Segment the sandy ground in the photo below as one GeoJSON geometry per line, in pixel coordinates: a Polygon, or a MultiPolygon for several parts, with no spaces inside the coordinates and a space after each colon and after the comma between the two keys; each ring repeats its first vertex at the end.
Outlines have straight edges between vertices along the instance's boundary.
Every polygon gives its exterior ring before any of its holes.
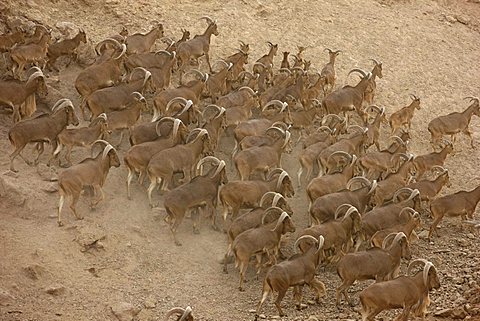
{"type": "MultiPolygon", "coordinates": [[[[17,159],[18,174],[8,173],[8,155],[12,150],[6,134],[11,125],[10,115],[0,115],[0,278],[0,320],[117,320],[111,309],[123,301],[140,309],[134,320],[159,320],[170,307],[191,305],[198,320],[253,320],[254,315],[248,311],[255,307],[261,291],[261,280],[255,280],[253,271],[249,271],[246,293],[237,291],[238,273],[232,266],[229,274],[223,274],[219,262],[226,249],[226,235],[210,229],[206,221],[201,225],[201,235],[193,235],[190,221],[186,220],[178,230],[183,247],[174,246],[161,209],[151,211],[143,188],[134,183],[132,202],[127,200],[125,189],[126,167],[112,169],[105,185],[106,200],[94,211],[89,211],[85,197],[79,203],[78,210],[85,215],[84,221],[76,221],[68,211],[64,212],[65,227],[57,227],[55,216],[59,194],[48,192],[57,185],[41,178],[56,176],[43,166],[30,167],[17,159]]],[[[166,35],[179,39],[181,26],[194,34],[203,32],[206,23],[197,19],[206,14],[218,20],[220,35],[212,39],[211,54],[215,59],[233,53],[240,39],[251,44],[250,63],[268,51],[266,41],[279,43],[279,51],[295,52],[297,45],[310,46],[304,55],[319,70],[328,59],[324,47],[343,50],[337,61],[338,85],[357,81],[345,76],[352,67],[371,68],[370,57],[382,61],[384,77],[377,81],[378,91],[375,104],[385,107],[388,114],[409,103],[409,93],[421,97],[422,109],[416,112],[412,125],[412,141],[408,150],[416,155],[431,152],[427,124],[435,116],[465,109],[468,104],[462,98],[470,95],[479,96],[480,54],[478,24],[480,5],[477,1],[357,1],[349,0],[327,1],[256,1],[234,0],[228,2],[180,0],[155,1],[111,0],[106,1],[82,0],[70,5],[67,1],[7,0],[3,5],[11,11],[53,26],[59,21],[69,21],[83,28],[93,43],[119,31],[124,24],[132,32],[147,30],[153,20],[164,22],[166,35]]],[[[480,247],[477,234],[461,228],[458,219],[448,219],[441,223],[440,236],[430,243],[423,239],[411,247],[413,256],[433,260],[440,273],[442,287],[431,295],[431,311],[465,306],[467,292],[480,283],[480,247]]],[[[475,117],[470,122],[477,148],[471,149],[465,136],[459,136],[455,145],[456,154],[446,159],[453,187],[442,190],[443,194],[476,187],[480,182],[478,167],[480,159],[480,119],[475,117]]],[[[328,268],[318,276],[327,286],[327,294],[320,305],[312,305],[302,311],[295,311],[289,293],[282,303],[288,315],[281,320],[335,320],[360,319],[356,310],[345,306],[336,310],[333,297],[339,280],[333,268],[328,268]]],[[[81,67],[73,65],[58,75],[52,74],[49,81],[58,89],[60,94],[71,99],[78,105],[79,97],[72,84],[81,67]]],[[[298,234],[306,225],[307,201],[303,185],[291,201],[298,234]]],[[[297,172],[299,145],[293,153],[284,157],[283,164],[292,176],[297,172]]],[[[228,161],[232,147],[232,137],[223,137],[216,155],[228,161]]],[[[264,312],[268,319],[277,314],[273,304],[266,304],[264,312]]],[[[86,150],[74,150],[73,159],[79,161],[88,154],[86,150]]],[[[368,284],[364,281],[352,289],[354,295],[368,284]]],[[[427,230],[432,220],[423,216],[423,229],[427,230]]],[[[390,129],[384,126],[382,133],[382,147],[390,129]]],[[[306,289],[304,301],[312,299],[314,295],[306,289]]],[[[229,179],[236,178],[229,161],[229,179]]],[[[275,61],[276,68],[280,63],[280,54],[275,61]]],[[[129,147],[123,144],[121,155],[129,147]]],[[[45,165],[47,155],[40,160],[45,165]]],[[[438,319],[430,314],[428,320],[438,319]]]]}

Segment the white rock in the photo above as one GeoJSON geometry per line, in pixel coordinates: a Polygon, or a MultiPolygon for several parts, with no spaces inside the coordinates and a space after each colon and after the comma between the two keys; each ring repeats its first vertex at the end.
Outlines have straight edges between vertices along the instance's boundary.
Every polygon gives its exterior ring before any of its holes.
{"type": "Polygon", "coordinates": [[[119,321],[132,321],[137,314],[142,310],[138,308],[135,308],[132,304],[124,302],[120,302],[114,304],[110,307],[112,312],[119,321]]]}

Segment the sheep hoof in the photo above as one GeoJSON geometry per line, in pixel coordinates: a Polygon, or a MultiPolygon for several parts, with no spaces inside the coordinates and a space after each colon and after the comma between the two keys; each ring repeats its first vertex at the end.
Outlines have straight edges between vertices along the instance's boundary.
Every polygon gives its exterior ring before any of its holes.
{"type": "Polygon", "coordinates": [[[178,246],[182,246],[182,243],[178,241],[175,241],[175,245],[178,246]]]}
{"type": "Polygon", "coordinates": [[[220,229],[217,225],[213,224],[212,227],[213,230],[218,232],[219,230],[220,232],[220,229]]]}
{"type": "Polygon", "coordinates": [[[57,222],[59,227],[65,226],[63,225],[65,224],[61,221],[59,221],[57,222]]]}
{"type": "Polygon", "coordinates": [[[193,233],[198,235],[199,233],[200,235],[200,230],[199,232],[198,228],[194,228],[193,231],[193,233]]]}

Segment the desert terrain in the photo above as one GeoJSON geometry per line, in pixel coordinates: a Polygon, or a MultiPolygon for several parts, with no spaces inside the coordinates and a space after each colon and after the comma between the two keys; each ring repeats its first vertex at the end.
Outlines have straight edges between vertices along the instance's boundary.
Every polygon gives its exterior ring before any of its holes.
{"type": "MultiPolygon", "coordinates": [[[[220,262],[226,250],[226,234],[211,229],[206,219],[201,223],[199,235],[193,235],[191,221],[186,219],[177,232],[184,246],[175,246],[164,218],[160,195],[154,194],[161,206],[151,210],[143,187],[133,183],[133,200],[127,200],[125,188],[126,168],[122,165],[111,170],[104,187],[106,198],[95,211],[89,211],[87,197],[81,197],[77,210],[86,218],[78,222],[66,208],[63,213],[65,226],[58,228],[56,220],[58,198],[56,178],[62,167],[46,168],[49,146],[37,166],[28,166],[18,157],[15,163],[19,173],[9,172],[9,155],[13,150],[6,134],[12,125],[11,114],[1,113],[0,119],[0,320],[11,321],[42,320],[162,320],[167,310],[175,306],[192,306],[196,320],[253,320],[255,307],[260,298],[264,271],[256,281],[253,269],[249,269],[245,292],[238,292],[238,271],[230,264],[229,274],[224,274],[220,262]]],[[[337,86],[355,83],[356,79],[346,75],[351,68],[372,69],[371,57],[383,62],[383,78],[377,80],[376,105],[385,107],[388,115],[408,104],[412,93],[421,98],[421,109],[416,111],[412,124],[409,152],[418,155],[432,151],[427,124],[436,116],[465,109],[469,102],[462,99],[467,96],[480,96],[480,2],[457,0],[363,1],[345,0],[259,1],[179,0],[175,1],[115,0],[98,1],[92,0],[1,0],[0,11],[7,17],[40,22],[54,29],[57,22],[69,22],[85,30],[90,46],[126,27],[131,32],[146,32],[155,21],[163,23],[166,35],[178,40],[184,27],[194,35],[203,32],[206,23],[198,19],[206,14],[217,20],[219,35],[213,37],[210,51],[212,60],[232,54],[241,40],[250,44],[249,67],[268,50],[267,41],[279,44],[279,51],[296,51],[297,46],[306,46],[305,58],[318,70],[329,60],[324,47],[343,50],[337,60],[337,86]]],[[[459,218],[444,219],[439,230],[440,237],[428,242],[425,237],[432,220],[424,213],[418,241],[411,248],[413,257],[430,259],[439,271],[441,288],[432,292],[428,320],[480,320],[480,233],[461,224],[459,218]]],[[[288,317],[277,318],[275,306],[269,300],[262,310],[267,320],[360,320],[358,293],[371,282],[359,282],[350,290],[357,303],[353,309],[344,303],[338,310],[334,302],[335,289],[341,282],[332,266],[321,269],[318,278],[327,286],[327,293],[320,304],[309,304],[305,310],[295,311],[290,291],[282,302],[288,317]]],[[[458,134],[454,153],[446,160],[452,186],[442,190],[441,195],[474,188],[480,184],[480,117],[473,116],[470,126],[476,145],[472,150],[466,136],[458,134]]],[[[77,107],[81,99],[72,84],[84,66],[73,64],[59,72],[47,72],[47,83],[56,90],[50,92],[45,103],[50,106],[59,98],[68,97],[77,107]]],[[[286,253],[290,253],[295,237],[307,226],[308,202],[303,184],[289,201],[293,209],[297,231],[288,237],[286,253]]],[[[238,179],[230,160],[233,138],[223,135],[215,155],[226,160],[230,180],[238,179]]],[[[292,153],[283,156],[282,164],[294,179],[299,166],[297,157],[301,147],[297,145],[292,153]]],[[[75,164],[88,156],[88,149],[75,149],[72,155],[75,164]]],[[[382,147],[386,146],[390,128],[384,124],[381,129],[382,147]]],[[[310,289],[304,289],[304,303],[314,298],[310,289]]],[[[391,320],[398,310],[379,315],[385,320],[391,320]]],[[[29,158],[33,157],[33,147],[29,145],[23,153],[29,158]]],[[[130,146],[125,142],[119,149],[120,157],[130,146]]],[[[275,56],[275,68],[280,67],[281,54],[275,56]]],[[[88,63],[89,56],[80,56],[80,62],[88,63]]],[[[480,211],[477,207],[474,218],[480,220],[480,211]]],[[[206,66],[201,58],[200,68],[206,72],[206,66]]],[[[157,40],[156,49],[166,46],[157,40]]],[[[147,122],[151,116],[147,114],[141,117],[147,122]]]]}

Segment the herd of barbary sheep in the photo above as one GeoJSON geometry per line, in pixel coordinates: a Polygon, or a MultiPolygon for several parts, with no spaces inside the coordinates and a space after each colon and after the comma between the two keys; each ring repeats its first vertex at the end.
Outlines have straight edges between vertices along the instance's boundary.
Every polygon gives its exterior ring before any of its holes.
{"type": "MultiPolygon", "coordinates": [[[[443,186],[450,186],[449,173],[443,164],[453,149],[456,133],[466,134],[474,144],[469,124],[473,115],[480,116],[479,98],[469,96],[470,105],[464,110],[435,118],[428,124],[433,152],[417,156],[408,153],[409,133],[415,110],[420,108],[420,98],[414,95],[410,104],[386,116],[385,108],[374,105],[377,77],[382,79],[382,63],[374,59],[371,73],[357,68],[350,71],[361,76],[356,86],[336,87],[335,59],[342,52],[328,49],[329,61],[319,72],[304,57],[305,47],[299,47],[296,55],[284,51],[280,69],[273,68],[279,45],[268,42],[269,51],[250,66],[248,62],[250,45],[240,41],[240,47],[235,53],[211,64],[209,54],[212,35],[219,36],[216,20],[202,16],[207,24],[205,32],[192,38],[189,31],[182,29],[182,38],[176,41],[164,36],[163,24],[157,24],[147,33],[129,34],[127,28],[95,45],[96,61],[78,73],[74,86],[81,97],[80,110],[88,125],[80,128],[75,106],[69,98],[60,99],[47,114],[37,112],[36,101],[48,93],[44,70],[55,73],[77,61],[77,48],[88,39],[83,29],[72,39],[52,41],[51,30],[41,24],[30,30],[17,26],[0,36],[0,48],[8,68],[0,83],[0,105],[12,110],[13,124],[7,135],[14,149],[10,157],[10,170],[15,171],[14,161],[18,155],[29,164],[37,164],[47,142],[53,148],[47,165],[58,164],[65,168],[59,176],[58,226],[64,225],[61,215],[65,199],[70,199],[70,209],[78,220],[82,218],[75,208],[83,189],[94,190],[90,205],[92,209],[105,198],[102,189],[110,169],[121,165],[118,147],[127,131],[131,147],[122,156],[129,173],[126,179],[127,195],[130,200],[132,179],[137,175],[139,185],[149,178],[147,193],[151,207],[156,206],[154,190],[158,185],[175,244],[181,245],[176,232],[186,214],[192,215],[194,233],[198,233],[200,213],[212,219],[211,226],[217,230],[216,211],[220,206],[228,237],[228,249],[223,263],[226,273],[231,255],[240,271],[239,289],[243,291],[245,274],[252,257],[256,258],[257,275],[266,266],[270,266],[264,278],[262,294],[256,310],[258,316],[270,292],[278,293],[275,305],[280,315],[285,315],[281,303],[288,289],[293,286],[295,306],[301,308],[303,285],[314,290],[317,301],[325,294],[325,286],[316,276],[320,264],[335,265],[342,283],[336,291],[336,304],[343,298],[353,306],[347,290],[356,281],[373,279],[377,281],[359,293],[362,320],[372,320],[381,311],[402,308],[401,320],[407,320],[410,314],[425,317],[430,301],[428,292],[440,286],[436,268],[430,261],[419,258],[411,261],[406,275],[398,275],[402,259],[410,260],[411,241],[421,222],[421,214],[433,217],[428,238],[432,237],[443,216],[461,216],[462,220],[476,224],[472,217],[480,197],[480,188],[437,197],[443,186]],[[281,165],[282,154],[291,152],[296,143],[303,146],[298,156],[297,191],[304,185],[309,201],[309,224],[294,243],[295,255],[278,262],[282,235],[296,231],[288,199],[295,194],[294,182],[281,165]],[[240,180],[228,180],[225,161],[214,156],[219,149],[220,136],[232,133],[235,144],[231,160],[240,180]],[[92,148],[92,156],[72,165],[71,152],[74,147],[92,148]],[[391,128],[388,147],[380,149],[380,125],[387,122],[391,128]],[[20,154],[28,143],[33,143],[38,153],[33,163],[20,154]],[[201,56],[206,60],[208,71],[193,69],[201,56]],[[121,131],[119,144],[111,143],[111,131],[121,131]],[[166,44],[166,49],[151,51],[159,38],[166,44]],[[140,122],[141,115],[153,111],[152,121],[140,122]],[[172,83],[172,75],[181,79],[176,87],[172,83]],[[176,176],[182,174],[181,183],[176,176]]],[[[167,313],[166,319],[193,320],[192,309],[175,307],[167,313]]]]}

